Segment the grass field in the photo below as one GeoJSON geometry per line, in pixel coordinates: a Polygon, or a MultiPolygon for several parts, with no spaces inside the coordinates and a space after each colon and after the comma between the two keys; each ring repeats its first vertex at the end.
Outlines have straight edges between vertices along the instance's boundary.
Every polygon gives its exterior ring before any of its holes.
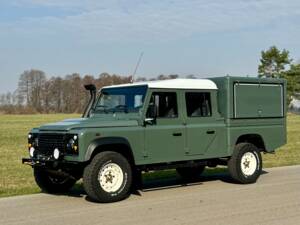
{"type": "MultiPolygon", "coordinates": [[[[33,180],[32,169],[28,166],[21,165],[21,158],[27,156],[28,156],[27,147],[27,133],[32,127],[36,127],[42,124],[60,120],[67,118],[78,117],[78,115],[55,114],[57,115],[0,115],[0,193],[0,197],[41,192],[40,191],[33,180]]],[[[264,167],[271,167],[291,165],[300,164],[300,116],[294,115],[289,115],[288,120],[288,144],[284,146],[274,155],[264,155],[264,167]]],[[[168,171],[145,175],[145,179],[151,179],[155,177],[165,177],[176,176],[174,171],[168,171]]],[[[225,169],[210,169],[205,173],[216,173],[225,169]]]]}

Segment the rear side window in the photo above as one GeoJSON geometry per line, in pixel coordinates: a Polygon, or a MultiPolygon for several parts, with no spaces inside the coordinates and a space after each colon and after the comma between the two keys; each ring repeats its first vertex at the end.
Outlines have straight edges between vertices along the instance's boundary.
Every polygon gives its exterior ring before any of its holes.
{"type": "Polygon", "coordinates": [[[212,116],[211,107],[211,97],[209,92],[198,92],[200,93],[194,92],[186,92],[185,95],[186,104],[187,114],[188,117],[208,117],[212,116]]]}
{"type": "Polygon", "coordinates": [[[177,98],[176,93],[174,92],[154,92],[151,97],[150,104],[155,104],[157,109],[157,117],[162,118],[174,118],[178,117],[177,98]]]}

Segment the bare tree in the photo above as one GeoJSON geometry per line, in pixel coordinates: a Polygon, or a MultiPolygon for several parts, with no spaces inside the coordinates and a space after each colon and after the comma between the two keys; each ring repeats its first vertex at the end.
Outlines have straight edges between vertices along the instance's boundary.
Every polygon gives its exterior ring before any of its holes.
{"type": "Polygon", "coordinates": [[[18,104],[21,105],[26,105],[31,106],[39,111],[42,111],[42,99],[41,99],[43,92],[43,88],[46,81],[46,76],[44,72],[39,70],[37,70],[31,69],[33,70],[28,70],[23,72],[20,76],[19,80],[17,93],[18,97],[18,104]]]}
{"type": "MultiPolygon", "coordinates": [[[[52,77],[48,80],[44,71],[31,69],[25,71],[20,75],[17,90],[15,93],[8,93],[0,96],[0,110],[9,113],[31,113],[35,112],[44,113],[81,113],[89,99],[89,93],[84,88],[84,84],[88,84],[92,83],[96,85],[98,89],[100,89],[105,86],[117,84],[130,83],[131,81],[131,76],[123,76],[115,74],[102,73],[96,78],[91,75],[86,75],[82,78],[77,72],[63,77],[52,77]]],[[[175,79],[179,76],[175,74],[169,75],[160,75],[152,79],[153,80],[162,79],[160,80],[169,79],[175,79]]],[[[135,79],[139,81],[146,81],[147,79],[143,77],[135,79]]]]}

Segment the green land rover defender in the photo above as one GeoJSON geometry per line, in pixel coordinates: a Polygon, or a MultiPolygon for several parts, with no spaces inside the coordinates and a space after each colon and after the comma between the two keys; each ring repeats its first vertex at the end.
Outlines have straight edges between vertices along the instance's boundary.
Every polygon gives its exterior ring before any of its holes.
{"type": "Polygon", "coordinates": [[[208,79],[179,79],[126,84],[103,87],[98,94],[94,85],[84,86],[91,92],[91,98],[82,117],[77,119],[70,119],[56,123],[48,124],[32,129],[28,136],[28,144],[29,158],[23,158],[23,163],[33,167],[36,182],[42,190],[49,193],[66,192],[74,185],[76,181],[82,178],[84,188],[90,199],[99,202],[112,202],[121,200],[129,196],[132,190],[141,180],[141,172],[174,168],[185,179],[192,179],[198,177],[203,171],[205,166],[214,167],[218,165],[227,165],[230,174],[235,181],[244,184],[255,183],[262,171],[262,160],[261,153],[270,153],[286,143],[286,82],[282,79],[270,79],[242,77],[231,77],[227,76],[208,79]]]}

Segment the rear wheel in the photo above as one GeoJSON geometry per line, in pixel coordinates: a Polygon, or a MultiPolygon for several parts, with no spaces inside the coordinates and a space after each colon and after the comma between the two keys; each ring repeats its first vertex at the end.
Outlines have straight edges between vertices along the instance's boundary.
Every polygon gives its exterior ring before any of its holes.
{"type": "Polygon", "coordinates": [[[132,170],[130,165],[126,158],[120,154],[115,152],[108,151],[106,152],[102,152],[98,154],[94,157],[89,165],[85,168],[83,176],[83,181],[84,187],[88,195],[93,201],[102,202],[112,202],[119,201],[129,196],[132,184],[132,170]]]}
{"type": "Polygon", "coordinates": [[[49,193],[63,193],[68,191],[73,187],[76,182],[76,180],[69,177],[61,176],[52,173],[46,170],[45,170],[38,168],[34,168],[34,177],[37,184],[42,190],[43,191],[49,193]]]}
{"type": "Polygon", "coordinates": [[[176,169],[177,173],[185,180],[195,180],[200,178],[205,168],[205,166],[200,165],[202,166],[186,167],[181,167],[176,169]]]}
{"type": "Polygon", "coordinates": [[[228,168],[231,175],[233,179],[242,184],[255,183],[256,181],[259,177],[261,173],[262,169],[262,160],[261,155],[257,147],[250,143],[241,143],[237,144],[233,153],[233,154],[228,162],[228,168]]]}

